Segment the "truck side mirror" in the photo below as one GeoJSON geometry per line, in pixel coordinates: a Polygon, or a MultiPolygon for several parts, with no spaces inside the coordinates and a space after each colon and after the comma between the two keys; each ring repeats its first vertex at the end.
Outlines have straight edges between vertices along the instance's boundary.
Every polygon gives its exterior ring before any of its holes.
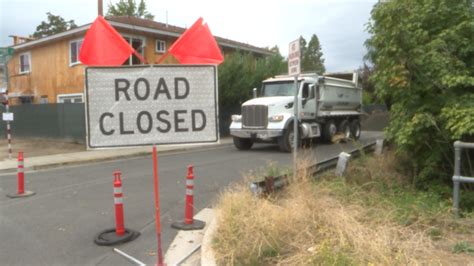
{"type": "Polygon", "coordinates": [[[257,98],[257,88],[253,88],[253,98],[257,98]]]}

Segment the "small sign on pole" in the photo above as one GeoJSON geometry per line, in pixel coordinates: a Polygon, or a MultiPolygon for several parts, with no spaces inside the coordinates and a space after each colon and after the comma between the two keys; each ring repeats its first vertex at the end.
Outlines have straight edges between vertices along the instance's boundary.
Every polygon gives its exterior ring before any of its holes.
{"type": "Polygon", "coordinates": [[[2,116],[3,117],[3,121],[14,121],[14,114],[12,113],[8,113],[4,112],[2,116]]]}
{"type": "Polygon", "coordinates": [[[296,178],[297,172],[297,152],[299,139],[298,126],[299,128],[298,109],[298,84],[297,80],[301,70],[300,38],[297,39],[289,44],[288,61],[288,72],[290,76],[294,76],[294,84],[295,88],[294,101],[294,116],[295,120],[293,124],[294,138],[293,143],[293,161],[294,175],[296,178]]]}
{"type": "Polygon", "coordinates": [[[301,61],[300,50],[301,52],[300,45],[300,40],[298,37],[298,39],[294,41],[289,44],[288,61],[288,71],[289,75],[293,76],[294,75],[299,75],[301,72],[301,61]]]}

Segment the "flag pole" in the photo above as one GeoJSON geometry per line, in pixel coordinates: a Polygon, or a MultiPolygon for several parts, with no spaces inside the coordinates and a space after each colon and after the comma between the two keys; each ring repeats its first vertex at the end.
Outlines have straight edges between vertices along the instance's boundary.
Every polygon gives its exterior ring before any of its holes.
{"type": "Polygon", "coordinates": [[[157,240],[157,265],[160,266],[164,265],[163,262],[162,250],[161,241],[161,228],[160,213],[159,192],[159,185],[158,168],[158,164],[157,153],[156,144],[154,144],[153,147],[153,165],[154,181],[155,203],[156,226],[157,240]]]}
{"type": "Polygon", "coordinates": [[[159,64],[163,62],[161,61],[165,61],[164,60],[169,54],[168,50],[157,62],[156,60],[156,64],[159,64]]]}
{"type": "Polygon", "coordinates": [[[144,64],[148,64],[145,58],[142,57],[141,54],[140,54],[134,49],[133,48],[133,52],[135,56],[137,56],[138,59],[144,64]]]}

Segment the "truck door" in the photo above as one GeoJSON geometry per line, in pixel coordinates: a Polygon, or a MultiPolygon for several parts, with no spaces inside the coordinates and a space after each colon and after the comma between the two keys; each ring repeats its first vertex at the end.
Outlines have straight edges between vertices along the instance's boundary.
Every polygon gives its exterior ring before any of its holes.
{"type": "Polygon", "coordinates": [[[302,120],[303,119],[312,119],[316,118],[316,96],[315,98],[316,92],[315,94],[316,85],[314,84],[308,83],[304,83],[302,89],[301,94],[302,92],[301,99],[301,105],[302,107],[300,112],[302,120]]]}

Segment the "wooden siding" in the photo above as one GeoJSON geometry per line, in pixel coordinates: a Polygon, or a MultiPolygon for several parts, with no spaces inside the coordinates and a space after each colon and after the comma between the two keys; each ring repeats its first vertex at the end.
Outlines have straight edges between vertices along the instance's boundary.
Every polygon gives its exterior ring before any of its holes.
{"type": "MultiPolygon", "coordinates": [[[[49,103],[56,103],[58,94],[75,94],[84,92],[84,72],[85,66],[81,64],[70,66],[69,57],[69,46],[71,41],[81,39],[85,35],[73,37],[44,45],[39,47],[35,47],[30,50],[25,50],[17,51],[8,64],[9,72],[9,94],[13,96],[11,100],[12,105],[21,103],[17,95],[33,96],[33,103],[40,103],[41,97],[47,96],[49,103]],[[30,52],[31,73],[19,74],[20,66],[20,62],[19,55],[26,52],[30,52]]],[[[164,54],[155,50],[156,40],[164,40],[166,43],[166,51],[177,38],[175,37],[139,33],[125,30],[118,31],[124,36],[141,38],[146,40],[144,50],[144,56],[149,64],[155,64],[164,54]]],[[[171,54],[162,63],[169,64],[177,64],[179,63],[171,54]]],[[[222,51],[228,53],[232,50],[227,48],[222,51]]]]}
{"type": "MultiPolygon", "coordinates": [[[[53,43],[15,54],[8,64],[9,70],[9,94],[16,95],[33,95],[33,103],[39,103],[42,96],[47,96],[49,103],[55,103],[58,94],[82,93],[84,88],[84,65],[78,65],[70,66],[69,59],[69,41],[77,39],[74,38],[53,43]],[[20,62],[19,55],[24,52],[30,52],[30,60],[31,64],[30,69],[30,73],[20,74],[20,62]]],[[[18,103],[20,99],[13,97],[12,104],[18,103]]]]}

